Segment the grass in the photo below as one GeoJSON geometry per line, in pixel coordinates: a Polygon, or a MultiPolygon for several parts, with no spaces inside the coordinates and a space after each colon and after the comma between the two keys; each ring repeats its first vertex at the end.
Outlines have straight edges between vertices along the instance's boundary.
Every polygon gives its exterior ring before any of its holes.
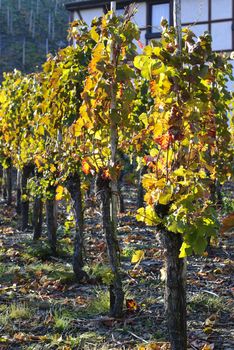
{"type": "Polygon", "coordinates": [[[54,280],[60,280],[61,283],[66,284],[70,284],[71,282],[75,282],[76,279],[71,264],[66,264],[54,262],[53,263],[48,262],[44,263],[43,262],[39,262],[34,264],[29,264],[26,268],[26,273],[30,275],[32,277],[35,275],[41,274],[41,276],[46,276],[51,279],[54,280]]]}
{"type": "MultiPolygon", "coordinates": [[[[35,242],[27,241],[27,239],[24,243],[25,247],[27,247],[27,252],[21,255],[26,259],[29,260],[35,258],[39,259],[43,261],[50,260],[51,258],[51,249],[48,243],[41,240],[35,242]]],[[[69,242],[68,244],[68,239],[64,238],[60,239],[58,239],[57,244],[57,251],[56,256],[62,258],[67,258],[72,256],[73,252],[73,244],[69,238],[69,242]]]]}
{"type": "MultiPolygon", "coordinates": [[[[51,250],[48,244],[39,240],[40,241],[34,242],[30,242],[30,244],[29,245],[27,241],[25,241],[25,247],[27,247],[27,252],[25,253],[27,256],[28,257],[34,257],[38,258],[42,260],[46,260],[50,258],[51,256],[51,250]]],[[[26,256],[25,257],[26,259],[26,256]]]]}
{"type": "Polygon", "coordinates": [[[8,312],[9,318],[13,320],[24,319],[24,320],[30,318],[32,314],[32,309],[25,305],[27,304],[24,303],[14,303],[10,305],[8,312]]]}
{"type": "Polygon", "coordinates": [[[6,314],[7,308],[7,306],[5,305],[0,305],[0,326],[5,326],[7,324],[8,320],[7,313],[6,314]]]}
{"type": "Polygon", "coordinates": [[[227,310],[227,307],[225,303],[225,299],[221,297],[217,296],[207,295],[203,293],[202,293],[195,295],[189,300],[188,305],[190,309],[196,311],[199,307],[199,309],[203,309],[205,311],[214,312],[223,311],[227,310]]]}
{"type": "Polygon", "coordinates": [[[11,321],[20,320],[26,320],[30,319],[33,313],[33,312],[32,308],[30,308],[24,303],[13,303],[8,306],[6,305],[0,305],[0,325],[3,326],[7,326],[11,321]]]}
{"type": "Polygon", "coordinates": [[[8,264],[0,263],[0,283],[2,283],[13,282],[16,276],[16,274],[20,269],[20,267],[14,264],[8,264]]]}
{"type": "Polygon", "coordinates": [[[109,310],[110,303],[109,298],[109,294],[108,289],[104,291],[100,289],[96,289],[95,293],[95,297],[89,301],[86,307],[81,310],[77,310],[76,315],[76,317],[91,317],[97,315],[104,314],[108,314],[109,310]]]}
{"type": "Polygon", "coordinates": [[[101,290],[97,290],[96,293],[96,298],[93,299],[88,305],[86,310],[87,314],[92,315],[106,313],[110,312],[109,311],[110,302],[109,299],[109,293],[106,289],[106,291],[101,290]]]}
{"type": "Polygon", "coordinates": [[[74,313],[70,313],[68,310],[64,310],[60,309],[61,310],[55,310],[54,317],[54,330],[62,332],[68,329],[71,322],[71,321],[75,319],[75,317],[74,313]]]}
{"type": "Polygon", "coordinates": [[[96,264],[89,268],[90,267],[85,267],[84,269],[88,274],[90,277],[96,279],[100,281],[104,284],[109,285],[113,279],[113,274],[109,266],[104,264],[96,264]]]}
{"type": "Polygon", "coordinates": [[[72,327],[71,326],[72,321],[77,319],[77,317],[90,317],[102,314],[107,314],[109,311],[109,292],[97,289],[95,294],[97,295],[89,302],[85,308],[73,310],[66,308],[62,307],[56,308],[53,315],[54,319],[54,329],[57,331],[65,331],[72,327]]]}

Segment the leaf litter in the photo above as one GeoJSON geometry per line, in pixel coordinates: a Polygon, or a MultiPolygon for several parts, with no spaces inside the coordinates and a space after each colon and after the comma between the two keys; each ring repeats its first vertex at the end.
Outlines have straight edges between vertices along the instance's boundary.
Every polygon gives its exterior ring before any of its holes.
{"type": "MultiPolygon", "coordinates": [[[[43,242],[39,242],[41,251],[37,254],[31,249],[27,249],[31,244],[31,232],[21,232],[17,229],[18,224],[14,209],[1,205],[0,247],[0,349],[132,349],[147,350],[170,349],[167,337],[163,301],[164,286],[163,277],[163,257],[156,229],[137,222],[134,217],[136,189],[125,184],[124,192],[128,209],[125,214],[120,214],[120,224],[118,229],[121,246],[124,275],[124,285],[126,296],[125,317],[119,321],[108,316],[108,289],[102,274],[108,274],[106,246],[101,227],[100,216],[96,210],[96,216],[90,211],[86,212],[85,236],[86,257],[89,273],[93,276],[87,284],[80,285],[75,281],[71,265],[71,256],[67,250],[67,245],[72,245],[73,238],[62,233],[63,254],[54,259],[42,255],[43,242]]],[[[232,254],[234,242],[232,233],[223,234],[212,248],[210,253],[200,257],[195,256],[188,258],[188,278],[187,282],[188,300],[188,349],[207,350],[230,350],[234,348],[233,333],[233,275],[234,267],[232,254]]]]}

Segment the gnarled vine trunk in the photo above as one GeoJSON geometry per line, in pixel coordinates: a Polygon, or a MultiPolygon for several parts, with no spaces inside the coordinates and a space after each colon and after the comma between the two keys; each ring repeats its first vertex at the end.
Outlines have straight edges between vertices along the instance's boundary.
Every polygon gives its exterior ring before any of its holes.
{"type": "MultiPolygon", "coordinates": [[[[165,259],[166,280],[165,285],[165,304],[166,316],[169,338],[171,345],[171,350],[187,350],[187,333],[186,310],[186,259],[180,257],[179,259],[180,249],[183,242],[181,234],[170,232],[161,224],[159,227],[161,234],[161,239],[164,251],[165,259]]],[[[155,205],[155,212],[162,219],[168,215],[170,209],[171,203],[166,204],[168,205],[159,204],[155,205]]]]}
{"type": "Polygon", "coordinates": [[[3,199],[5,199],[8,206],[12,204],[12,164],[11,160],[8,160],[8,167],[3,169],[3,199]]]}
{"type": "Polygon", "coordinates": [[[165,304],[167,319],[168,332],[172,350],[187,350],[187,337],[186,314],[186,259],[179,258],[180,250],[182,243],[182,238],[180,234],[173,233],[163,229],[162,234],[162,240],[164,248],[166,263],[165,261],[166,275],[165,298],[165,304]]]}
{"type": "Polygon", "coordinates": [[[3,193],[3,168],[1,164],[0,165],[0,194],[2,197],[3,193]]]}
{"type": "Polygon", "coordinates": [[[43,215],[43,203],[41,197],[37,197],[34,199],[33,210],[33,240],[35,241],[39,239],[41,237],[42,233],[43,215]]]}
{"type": "Polygon", "coordinates": [[[123,292],[121,275],[120,268],[120,258],[119,247],[116,235],[115,234],[115,224],[111,217],[111,195],[110,180],[102,178],[100,173],[97,178],[97,189],[99,194],[101,198],[102,206],[102,211],[103,229],[105,234],[107,245],[110,264],[111,269],[113,274],[113,280],[110,286],[110,312],[111,316],[118,318],[122,316],[123,310],[124,292],[123,292]]]}
{"type": "Polygon", "coordinates": [[[7,182],[7,173],[5,168],[3,168],[3,173],[2,188],[2,195],[4,200],[7,200],[7,184],[6,186],[7,182]]]}
{"type": "Polygon", "coordinates": [[[124,213],[125,211],[125,206],[124,199],[122,191],[122,179],[119,179],[118,182],[118,189],[119,205],[119,211],[120,213],[124,213]]]}
{"type": "Polygon", "coordinates": [[[17,170],[17,174],[16,191],[16,210],[17,214],[21,214],[21,172],[18,168],[17,170]]]}
{"type": "Polygon", "coordinates": [[[57,250],[56,248],[57,244],[57,215],[58,213],[57,202],[55,198],[56,188],[52,188],[49,190],[51,194],[51,198],[47,199],[46,202],[46,217],[47,231],[48,239],[52,254],[56,256],[57,250]]]}
{"type": "Polygon", "coordinates": [[[21,216],[22,220],[21,227],[22,231],[26,230],[28,228],[29,218],[29,201],[28,196],[27,183],[30,175],[32,171],[32,166],[30,165],[25,165],[22,170],[21,179],[21,216]]]}
{"type": "Polygon", "coordinates": [[[67,178],[66,186],[70,194],[72,199],[75,218],[76,226],[76,232],[74,244],[73,266],[73,270],[75,274],[78,281],[80,281],[88,277],[85,271],[82,269],[84,265],[83,256],[83,251],[84,247],[83,246],[84,224],[83,210],[82,199],[81,184],[80,175],[77,173],[67,178]]]}

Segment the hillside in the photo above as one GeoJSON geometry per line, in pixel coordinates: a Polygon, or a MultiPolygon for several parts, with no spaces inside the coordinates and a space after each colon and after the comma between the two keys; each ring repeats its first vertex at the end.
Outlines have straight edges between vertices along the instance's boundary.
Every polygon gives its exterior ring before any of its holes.
{"type": "Polygon", "coordinates": [[[45,59],[48,52],[54,52],[61,47],[67,45],[67,29],[69,16],[63,4],[69,0],[0,0],[0,81],[4,71],[10,71],[16,68],[28,73],[37,70],[45,59]]]}

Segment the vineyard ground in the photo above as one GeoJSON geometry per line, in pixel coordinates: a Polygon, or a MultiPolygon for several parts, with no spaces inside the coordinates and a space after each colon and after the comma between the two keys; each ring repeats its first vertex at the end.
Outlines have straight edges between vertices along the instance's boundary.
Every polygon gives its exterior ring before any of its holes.
{"type": "MultiPolygon", "coordinates": [[[[91,277],[89,283],[80,285],[75,281],[71,265],[72,235],[69,231],[64,234],[64,209],[61,204],[58,234],[59,240],[59,253],[57,257],[49,258],[45,237],[39,243],[32,243],[32,231],[24,232],[19,231],[19,220],[13,207],[8,207],[2,201],[0,208],[0,349],[62,349],[66,350],[73,349],[169,349],[164,315],[163,296],[164,283],[163,256],[158,235],[154,227],[148,228],[134,219],[136,188],[126,185],[124,189],[125,201],[127,209],[126,214],[120,214],[119,234],[123,264],[124,287],[128,304],[125,308],[124,319],[116,320],[108,317],[108,291],[106,281],[109,275],[105,241],[102,234],[101,217],[98,208],[92,207],[86,211],[85,222],[85,240],[87,269],[91,277]],[[135,250],[143,250],[146,257],[138,264],[131,264],[131,256],[135,250]]],[[[188,325],[189,349],[199,349],[230,350],[234,349],[233,286],[234,277],[233,252],[234,240],[232,234],[227,233],[214,242],[211,251],[208,256],[188,258],[188,279],[187,283],[188,301],[188,325]]]]}

